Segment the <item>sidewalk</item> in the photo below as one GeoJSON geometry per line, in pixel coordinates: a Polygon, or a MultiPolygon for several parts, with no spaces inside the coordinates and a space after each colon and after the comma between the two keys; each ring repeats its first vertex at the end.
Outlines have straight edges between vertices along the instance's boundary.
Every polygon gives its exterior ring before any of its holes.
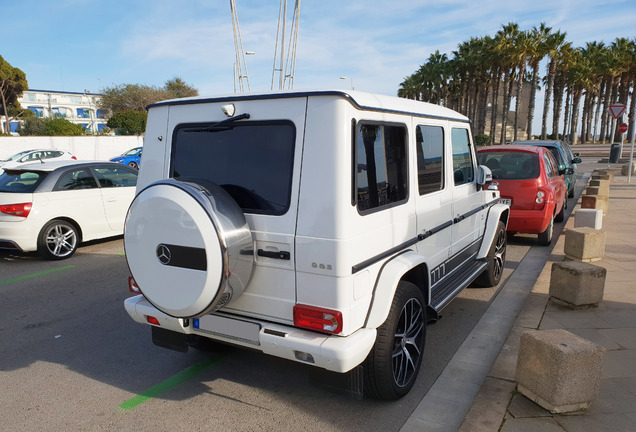
{"type": "MultiPolygon", "coordinates": [[[[547,262],[535,283],[498,354],[495,361],[483,382],[465,418],[457,430],[461,432],[582,431],[636,431],[636,178],[630,184],[614,165],[615,179],[611,182],[608,214],[603,217],[603,229],[607,236],[605,254],[601,261],[592,264],[607,268],[603,302],[596,308],[574,311],[562,308],[549,301],[549,282],[552,263],[564,260],[565,230],[574,226],[575,214],[580,202],[574,209],[547,262]],[[565,329],[604,347],[606,351],[599,399],[584,413],[566,414],[552,414],[516,392],[515,372],[521,332],[530,329],[565,329]]],[[[408,430],[452,430],[448,425],[439,424],[435,427],[426,427],[423,422],[418,429],[414,427],[408,430]]],[[[599,169],[608,167],[598,164],[599,169]]]]}

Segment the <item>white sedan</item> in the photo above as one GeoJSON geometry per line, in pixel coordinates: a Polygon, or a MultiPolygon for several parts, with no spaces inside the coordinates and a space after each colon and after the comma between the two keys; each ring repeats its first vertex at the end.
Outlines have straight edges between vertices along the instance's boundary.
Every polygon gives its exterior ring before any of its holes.
{"type": "Polygon", "coordinates": [[[122,234],[127,211],[134,197],[138,171],[117,163],[72,161],[39,162],[5,170],[0,176],[0,248],[22,251],[37,251],[46,258],[58,260],[70,257],[76,250],[80,242],[93,240],[122,234]]]}
{"type": "Polygon", "coordinates": [[[74,155],[67,151],[47,149],[36,149],[32,150],[25,150],[14,155],[5,160],[0,160],[0,169],[6,169],[15,168],[22,165],[36,162],[66,160],[74,160],[78,159],[74,155]]]}

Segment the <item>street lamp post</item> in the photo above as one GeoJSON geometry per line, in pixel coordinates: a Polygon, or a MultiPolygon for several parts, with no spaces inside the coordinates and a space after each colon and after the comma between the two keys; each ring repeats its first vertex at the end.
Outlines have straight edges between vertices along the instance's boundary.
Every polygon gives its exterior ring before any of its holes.
{"type": "Polygon", "coordinates": [[[354,90],[354,86],[353,79],[352,77],[341,76],[340,78],[341,80],[345,80],[350,79],[351,81],[351,90],[354,90]]]}

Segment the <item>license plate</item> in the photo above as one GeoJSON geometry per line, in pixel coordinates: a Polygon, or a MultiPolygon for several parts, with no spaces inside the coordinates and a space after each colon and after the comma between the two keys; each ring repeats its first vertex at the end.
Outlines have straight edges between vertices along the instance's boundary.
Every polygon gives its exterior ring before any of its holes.
{"type": "Polygon", "coordinates": [[[206,315],[197,319],[193,319],[193,327],[199,331],[227,338],[250,343],[256,345],[260,345],[259,339],[260,329],[259,324],[233,319],[215,315],[206,315]]]}
{"type": "Polygon", "coordinates": [[[499,203],[509,205],[507,206],[511,206],[512,200],[510,199],[504,198],[500,198],[499,201],[499,203]]]}

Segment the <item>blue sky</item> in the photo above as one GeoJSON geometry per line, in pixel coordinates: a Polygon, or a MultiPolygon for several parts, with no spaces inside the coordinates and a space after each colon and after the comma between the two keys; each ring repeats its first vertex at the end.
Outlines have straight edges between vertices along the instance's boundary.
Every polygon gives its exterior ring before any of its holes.
{"type": "MultiPolygon", "coordinates": [[[[50,1],[22,0],[18,1],[0,0],[3,39],[0,54],[14,66],[25,71],[31,89],[98,92],[102,88],[124,83],[134,83],[161,86],[170,78],[177,76],[198,89],[201,95],[227,94],[234,91],[233,69],[234,47],[229,0],[66,0],[50,1]]],[[[507,22],[517,22],[522,29],[529,29],[542,23],[567,33],[567,39],[577,46],[593,41],[611,42],[617,37],[636,38],[636,0],[538,0],[532,1],[474,0],[427,1],[409,0],[304,0],[301,5],[300,28],[294,88],[299,89],[350,88],[351,80],[340,80],[341,76],[351,77],[356,90],[395,95],[403,79],[415,71],[435,49],[450,54],[461,42],[473,37],[493,35],[507,22]]],[[[279,0],[236,0],[244,49],[256,53],[246,58],[252,91],[267,91],[271,86],[275,41],[279,7],[279,0]]],[[[294,0],[288,0],[292,10],[294,0]]]]}

